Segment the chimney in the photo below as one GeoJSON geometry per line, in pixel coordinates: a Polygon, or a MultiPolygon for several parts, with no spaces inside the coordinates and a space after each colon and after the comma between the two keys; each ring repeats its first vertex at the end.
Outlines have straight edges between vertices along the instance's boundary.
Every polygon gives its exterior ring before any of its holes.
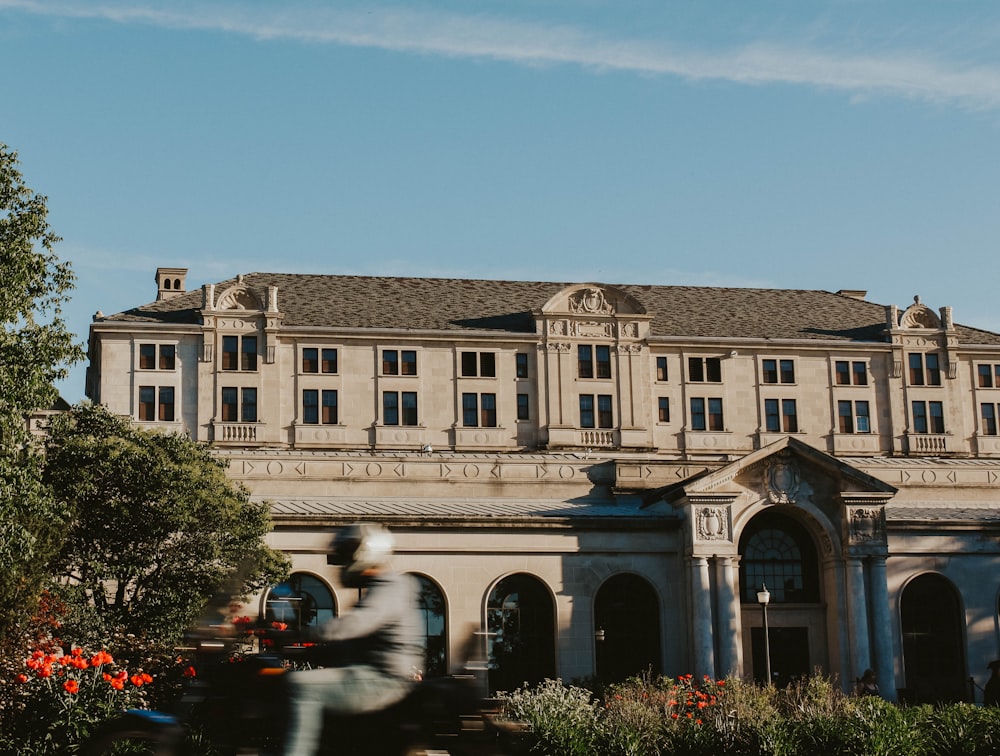
{"type": "Polygon", "coordinates": [[[867,295],[867,290],[860,290],[842,289],[835,293],[841,296],[863,301],[867,295]]]}
{"type": "Polygon", "coordinates": [[[185,268],[169,268],[159,267],[156,272],[156,279],[158,290],[156,301],[166,300],[171,299],[186,292],[186,285],[185,281],[188,270],[185,268]]]}

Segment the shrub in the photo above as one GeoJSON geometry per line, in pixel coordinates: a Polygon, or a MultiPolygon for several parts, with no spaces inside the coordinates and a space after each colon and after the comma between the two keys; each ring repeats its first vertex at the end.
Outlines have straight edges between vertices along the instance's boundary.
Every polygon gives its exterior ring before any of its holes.
{"type": "Polygon", "coordinates": [[[597,734],[597,704],[591,700],[591,691],[575,686],[566,685],[560,680],[547,679],[534,688],[527,686],[511,692],[498,694],[504,716],[527,723],[532,727],[535,738],[534,751],[552,756],[570,756],[594,753],[597,734]]]}

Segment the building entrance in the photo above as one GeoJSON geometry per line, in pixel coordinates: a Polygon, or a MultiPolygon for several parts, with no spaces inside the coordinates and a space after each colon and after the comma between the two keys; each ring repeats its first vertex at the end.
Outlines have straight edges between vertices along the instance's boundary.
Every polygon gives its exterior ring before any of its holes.
{"type": "MultiPolygon", "coordinates": [[[[770,627],[769,631],[771,666],[771,682],[777,687],[781,688],[798,679],[811,674],[808,633],[808,629],[804,627],[770,627]]],[[[756,682],[763,683],[766,679],[766,651],[763,627],[752,627],[751,632],[753,677],[756,682]]]]}

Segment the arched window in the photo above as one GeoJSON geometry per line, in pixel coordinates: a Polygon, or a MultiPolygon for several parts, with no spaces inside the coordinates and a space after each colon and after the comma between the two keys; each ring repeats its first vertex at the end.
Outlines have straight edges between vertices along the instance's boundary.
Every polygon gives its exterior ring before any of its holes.
{"type": "Polygon", "coordinates": [[[487,601],[487,650],[489,687],[491,692],[516,689],[526,683],[534,684],[555,676],[554,604],[548,590],[537,578],[523,573],[509,576],[500,581],[489,594],[487,601]]]}
{"type": "Polygon", "coordinates": [[[331,590],[315,576],[304,573],[293,573],[287,581],[278,584],[269,591],[265,601],[265,619],[270,622],[276,621],[286,623],[291,630],[300,630],[319,626],[336,615],[336,603],[331,590]]]}
{"type": "Polygon", "coordinates": [[[740,540],[740,572],[741,600],[745,603],[757,603],[756,593],[766,584],[771,596],[771,603],[814,603],[820,601],[818,562],[814,543],[808,532],[794,520],[781,514],[768,511],[756,517],[749,523],[740,540]]]}
{"type": "Polygon", "coordinates": [[[595,600],[596,672],[601,681],[614,682],[651,670],[654,675],[661,672],[659,604],[656,594],[649,582],[635,575],[621,574],[610,578],[598,590],[595,600]]]}
{"type": "Polygon", "coordinates": [[[906,687],[904,696],[910,703],[930,703],[965,700],[967,692],[963,632],[964,621],[958,595],[953,585],[943,576],[936,574],[925,574],[917,577],[906,585],[900,598],[900,615],[903,640],[903,656],[906,687]]]}
{"type": "Polygon", "coordinates": [[[412,574],[419,584],[419,604],[423,620],[425,657],[423,678],[438,677],[447,675],[446,648],[447,629],[446,624],[445,601],[442,592],[435,582],[422,575],[412,574]]]}

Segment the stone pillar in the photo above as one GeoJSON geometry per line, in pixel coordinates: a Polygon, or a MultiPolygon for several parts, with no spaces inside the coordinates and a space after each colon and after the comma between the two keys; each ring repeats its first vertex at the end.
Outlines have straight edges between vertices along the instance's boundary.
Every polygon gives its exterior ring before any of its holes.
{"type": "Polygon", "coordinates": [[[718,668],[716,673],[718,677],[739,676],[742,671],[740,604],[739,598],[736,594],[736,579],[733,557],[723,556],[716,559],[716,571],[717,599],[715,611],[718,639],[718,668]]]}
{"type": "Polygon", "coordinates": [[[886,569],[886,560],[884,556],[877,556],[871,558],[870,569],[870,585],[871,589],[870,602],[872,609],[872,629],[874,652],[874,667],[882,695],[889,700],[896,700],[896,686],[891,624],[886,569]]]}
{"type": "Polygon", "coordinates": [[[850,556],[845,563],[846,571],[847,603],[850,632],[850,668],[846,672],[851,680],[861,676],[865,669],[871,667],[871,660],[867,613],[867,599],[864,574],[864,566],[860,558],[850,556]]]}
{"type": "Polygon", "coordinates": [[[694,662],[695,668],[692,672],[697,678],[705,674],[711,675],[715,673],[713,638],[713,623],[709,567],[706,557],[692,557],[691,586],[692,593],[694,662]]]}

